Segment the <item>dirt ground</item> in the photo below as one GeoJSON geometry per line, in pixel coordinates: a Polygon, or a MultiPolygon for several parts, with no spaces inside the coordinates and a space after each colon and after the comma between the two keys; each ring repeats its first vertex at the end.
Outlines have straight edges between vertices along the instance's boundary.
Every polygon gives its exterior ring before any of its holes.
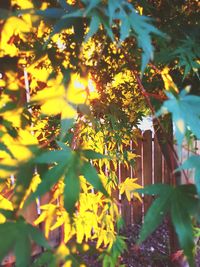
{"type": "MultiPolygon", "coordinates": [[[[140,230],[142,226],[137,224],[127,227],[122,231],[122,235],[126,237],[126,241],[128,250],[122,255],[121,260],[121,264],[127,267],[180,267],[178,266],[185,267],[189,267],[183,256],[180,250],[174,255],[170,255],[170,249],[169,232],[167,224],[163,223],[140,247],[136,246],[136,241],[139,235],[140,230]]],[[[102,263],[99,262],[95,256],[90,257],[86,257],[85,260],[88,267],[102,267],[102,263]]],[[[200,267],[200,251],[198,251],[196,258],[196,266],[200,267]]]]}

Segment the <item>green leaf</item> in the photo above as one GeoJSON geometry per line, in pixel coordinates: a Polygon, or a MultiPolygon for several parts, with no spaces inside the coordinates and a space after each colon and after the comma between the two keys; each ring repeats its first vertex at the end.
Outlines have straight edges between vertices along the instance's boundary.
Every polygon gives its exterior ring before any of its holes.
{"type": "Polygon", "coordinates": [[[199,200],[196,196],[197,194],[195,185],[188,184],[184,185],[181,185],[174,188],[174,187],[167,185],[153,185],[143,189],[144,190],[136,190],[142,193],[153,194],[160,195],[153,203],[146,214],[138,242],[139,243],[143,242],[156,228],[161,222],[167,212],[170,211],[171,215],[172,221],[176,230],[181,247],[188,259],[190,266],[194,266],[193,251],[194,246],[193,235],[192,220],[192,216],[198,216],[199,212],[199,200]]]}
{"type": "Polygon", "coordinates": [[[16,266],[19,267],[29,267],[30,265],[31,251],[31,245],[30,241],[28,228],[27,225],[24,220],[20,217],[17,222],[7,222],[3,224],[0,224],[0,233],[1,239],[4,242],[0,242],[0,263],[6,255],[12,250],[14,249],[14,251],[16,258],[16,266]]]}
{"type": "Polygon", "coordinates": [[[120,40],[121,42],[125,40],[129,35],[130,34],[131,26],[128,18],[125,16],[124,19],[122,19],[120,27],[120,40]]]}
{"type": "Polygon", "coordinates": [[[14,251],[16,258],[16,267],[28,267],[30,266],[31,252],[31,245],[30,240],[27,234],[27,229],[23,226],[22,225],[18,228],[20,229],[20,234],[16,241],[16,242],[15,246],[14,251]]]}
{"type": "Polygon", "coordinates": [[[60,138],[59,136],[60,141],[62,141],[68,133],[69,129],[72,128],[72,127],[74,123],[74,119],[63,119],[62,118],[61,123],[60,138]]]}
{"type": "Polygon", "coordinates": [[[138,243],[142,243],[157,227],[162,221],[165,215],[168,211],[170,207],[170,199],[172,195],[173,189],[172,187],[166,190],[165,193],[160,195],[153,203],[148,210],[146,215],[145,216],[144,223],[141,230],[140,235],[140,239],[139,237],[138,243]]]}
{"type": "Polygon", "coordinates": [[[3,214],[6,218],[10,220],[14,219],[15,216],[14,211],[10,210],[0,209],[0,214],[3,214]]]}
{"type": "Polygon", "coordinates": [[[171,54],[179,60],[179,64],[177,64],[181,67],[184,67],[184,76],[183,80],[191,71],[195,72],[198,77],[199,77],[198,70],[200,67],[198,60],[200,57],[200,50],[199,46],[196,45],[198,41],[188,36],[187,37],[184,41],[183,39],[177,49],[174,50],[171,54]]]}
{"type": "Polygon", "coordinates": [[[15,172],[17,170],[17,166],[13,166],[2,164],[0,164],[0,169],[5,170],[11,171],[15,172]]]}
{"type": "Polygon", "coordinates": [[[85,13],[84,11],[85,16],[92,11],[93,11],[94,8],[98,8],[97,7],[101,1],[99,0],[90,0],[89,2],[88,0],[88,5],[86,7],[85,13]]]}
{"type": "Polygon", "coordinates": [[[69,147],[65,146],[65,150],[54,150],[46,152],[39,156],[35,159],[35,163],[49,163],[47,164],[58,162],[64,162],[64,161],[68,162],[70,160],[71,156],[71,149],[69,147]]]}
{"type": "MultiPolygon", "coordinates": [[[[17,105],[15,104],[17,103],[10,102],[6,103],[3,107],[0,108],[0,113],[6,112],[7,111],[11,111],[15,109],[16,109],[17,105]]],[[[9,59],[8,60],[7,58],[3,60],[3,64],[6,64],[7,66],[7,62],[9,59]]]]}
{"type": "Polygon", "coordinates": [[[117,220],[116,224],[117,228],[118,233],[123,227],[124,229],[125,224],[124,219],[121,217],[120,216],[117,220]]]}
{"type": "Polygon", "coordinates": [[[16,240],[18,237],[18,232],[15,224],[11,222],[7,222],[3,224],[0,224],[0,232],[1,240],[3,240],[3,242],[0,242],[0,263],[6,255],[14,248],[16,240]]]}
{"type": "Polygon", "coordinates": [[[179,199],[184,207],[184,211],[185,209],[189,215],[190,214],[191,216],[195,215],[199,216],[198,215],[200,208],[200,203],[198,198],[197,197],[197,193],[196,186],[193,184],[183,184],[185,185],[180,185],[175,188],[174,194],[176,194],[179,199]]]}
{"type": "Polygon", "coordinates": [[[194,247],[193,234],[192,222],[190,216],[184,206],[187,203],[183,203],[179,193],[176,190],[173,195],[171,209],[171,213],[172,221],[176,230],[181,247],[184,251],[184,253],[187,257],[189,263],[191,267],[196,265],[194,263],[193,251],[194,247]]]}
{"type": "Polygon", "coordinates": [[[134,32],[136,33],[137,37],[138,46],[143,50],[142,57],[141,72],[143,73],[146,66],[149,61],[153,58],[153,54],[154,50],[152,43],[151,36],[152,33],[157,35],[164,36],[158,29],[151,24],[152,23],[152,19],[148,17],[139,15],[135,12],[132,12],[130,16],[130,23],[134,32]]]}
{"type": "Polygon", "coordinates": [[[81,151],[87,159],[100,159],[107,158],[107,156],[100,153],[96,152],[92,150],[88,150],[90,149],[86,150],[83,150],[81,151]]]}
{"type": "Polygon", "coordinates": [[[50,34],[48,40],[45,42],[44,47],[45,48],[48,44],[53,36],[58,33],[62,31],[64,29],[69,28],[73,26],[75,22],[75,19],[70,19],[66,18],[66,19],[61,18],[58,22],[54,25],[53,30],[50,34]]]}
{"type": "Polygon", "coordinates": [[[64,180],[65,184],[64,191],[64,204],[65,208],[70,215],[72,215],[75,210],[75,205],[79,198],[80,190],[80,182],[78,173],[75,167],[75,170],[73,165],[65,175],[65,179],[64,180]]]}
{"type": "Polygon", "coordinates": [[[54,255],[51,251],[47,251],[43,253],[42,253],[35,261],[31,266],[32,267],[44,267],[42,266],[55,267],[56,265],[56,259],[54,255]]]}
{"type": "Polygon", "coordinates": [[[187,127],[189,127],[196,137],[200,139],[200,130],[199,132],[200,126],[200,97],[195,95],[187,95],[186,93],[186,89],[185,92],[180,93],[176,98],[172,93],[166,92],[168,93],[166,93],[169,99],[169,100],[165,101],[162,107],[158,113],[156,115],[165,114],[166,110],[172,113],[172,116],[175,127],[175,133],[178,145],[180,150],[181,145],[183,141],[186,131],[187,127]]]}
{"type": "Polygon", "coordinates": [[[109,197],[109,196],[102,183],[95,168],[88,162],[84,162],[83,166],[81,168],[81,173],[90,184],[96,189],[102,193],[107,197],[109,197]]]}
{"type": "Polygon", "coordinates": [[[15,222],[7,222],[3,224],[0,224],[0,233],[1,239],[4,242],[0,242],[0,263],[6,255],[12,250],[14,249],[14,251],[16,259],[16,266],[19,267],[29,267],[30,265],[31,253],[31,239],[35,241],[37,244],[42,246],[46,248],[50,248],[47,242],[44,238],[42,233],[40,233],[38,229],[35,228],[31,225],[26,223],[22,217],[21,217],[15,222]]]}
{"type": "Polygon", "coordinates": [[[178,170],[187,169],[193,169],[194,167],[195,171],[195,183],[197,188],[197,192],[200,198],[200,156],[196,155],[193,155],[189,157],[182,165],[178,170]]]}
{"type": "Polygon", "coordinates": [[[11,14],[11,13],[8,9],[4,9],[0,8],[0,19],[7,19],[11,14]]]}
{"type": "Polygon", "coordinates": [[[51,248],[44,236],[43,232],[42,232],[37,228],[33,226],[30,224],[27,225],[28,232],[32,240],[37,244],[42,247],[47,248],[45,249],[49,249],[51,248]]]}
{"type": "Polygon", "coordinates": [[[61,7],[64,9],[68,9],[69,7],[69,6],[66,2],[66,0],[58,0],[58,2],[59,2],[61,7]]]}
{"type": "Polygon", "coordinates": [[[70,12],[62,16],[62,20],[68,19],[71,18],[83,17],[84,12],[83,9],[78,9],[72,12],[70,12]]]}
{"type": "Polygon", "coordinates": [[[117,0],[109,0],[108,3],[108,13],[110,26],[112,24],[114,17],[115,19],[116,12],[117,10],[122,8],[121,3],[117,0]]]}
{"type": "Polygon", "coordinates": [[[48,18],[53,19],[58,19],[62,17],[65,13],[62,8],[48,8],[44,10],[36,10],[35,14],[36,12],[36,16],[37,15],[48,18]]]}
{"type": "Polygon", "coordinates": [[[99,19],[97,12],[96,14],[92,16],[89,28],[89,32],[87,34],[85,38],[85,41],[89,41],[87,40],[92,37],[98,30],[100,23],[101,23],[100,18],[99,19]]]}
{"type": "Polygon", "coordinates": [[[14,156],[9,149],[4,143],[0,143],[0,149],[1,151],[5,151],[7,153],[14,159],[15,157],[14,156]]]}
{"type": "Polygon", "coordinates": [[[152,195],[161,195],[161,196],[166,193],[164,192],[168,192],[173,188],[169,185],[165,184],[152,184],[154,185],[150,185],[143,187],[145,188],[134,190],[135,191],[136,191],[142,194],[143,192],[143,194],[152,195]]]}
{"type": "Polygon", "coordinates": [[[32,201],[36,198],[45,194],[45,193],[50,191],[54,184],[58,182],[58,181],[64,174],[67,170],[68,166],[68,163],[64,162],[62,162],[52,168],[47,172],[46,172],[42,178],[42,182],[39,185],[36,190],[30,197],[27,201],[27,203],[31,202],[32,201]]]}
{"type": "Polygon", "coordinates": [[[109,24],[109,22],[107,18],[100,16],[99,17],[100,19],[102,24],[104,27],[107,33],[107,34],[114,43],[115,38],[114,37],[114,35],[112,29],[109,24]]]}
{"type": "Polygon", "coordinates": [[[19,169],[16,175],[15,196],[14,194],[15,201],[14,199],[13,201],[14,207],[17,208],[18,208],[23,200],[26,193],[31,183],[33,177],[34,171],[35,166],[32,161],[31,161],[19,166],[19,169]]]}
{"type": "Polygon", "coordinates": [[[0,19],[8,19],[10,17],[14,16],[19,17],[19,15],[30,13],[33,13],[34,10],[32,9],[24,9],[16,10],[15,12],[11,12],[10,10],[2,8],[0,8],[0,19]]]}
{"type": "Polygon", "coordinates": [[[56,141],[57,145],[63,150],[65,151],[69,151],[69,149],[70,149],[68,145],[67,146],[64,142],[58,141],[56,141]]]}

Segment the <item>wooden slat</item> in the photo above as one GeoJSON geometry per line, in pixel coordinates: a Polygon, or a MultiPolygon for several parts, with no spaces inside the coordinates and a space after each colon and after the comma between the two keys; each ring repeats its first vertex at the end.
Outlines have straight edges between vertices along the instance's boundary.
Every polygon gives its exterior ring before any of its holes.
{"type": "Polygon", "coordinates": [[[168,168],[166,161],[165,161],[163,157],[164,163],[163,165],[164,169],[164,179],[163,183],[167,184],[171,184],[172,183],[171,179],[172,179],[169,171],[168,168]]]}
{"type": "Polygon", "coordinates": [[[155,185],[157,183],[162,183],[162,155],[161,151],[156,135],[154,135],[154,181],[155,185]]]}
{"type": "MultiPolygon", "coordinates": [[[[111,172],[107,174],[110,176],[111,176],[112,179],[111,180],[113,181],[112,188],[112,197],[117,201],[115,202],[119,203],[119,179],[118,170],[118,166],[117,164],[117,169],[115,170],[114,164],[111,160],[110,165],[111,163],[111,172]]],[[[121,208],[121,206],[120,208],[118,204],[119,211],[121,208]]]]}
{"type": "MultiPolygon", "coordinates": [[[[140,137],[137,141],[137,144],[133,144],[134,153],[138,155],[139,157],[136,158],[136,160],[134,170],[134,177],[138,178],[137,183],[141,185],[142,187],[142,141],[140,137]]],[[[134,198],[133,199],[133,219],[132,217],[133,223],[140,223],[142,220],[142,205],[143,205],[138,199],[134,198]]]]}
{"type": "Polygon", "coordinates": [[[36,202],[35,201],[33,202],[24,209],[23,209],[21,213],[25,218],[28,223],[33,224],[33,223],[37,218],[38,217],[37,206],[36,202]]]}
{"type": "MultiPolygon", "coordinates": [[[[122,216],[124,219],[125,223],[127,226],[131,224],[131,202],[128,201],[124,193],[121,200],[122,210],[122,216]]],[[[120,171],[121,177],[120,177],[121,182],[125,181],[127,177],[130,177],[130,168],[126,168],[128,167],[124,165],[126,164],[121,164],[120,162],[120,171]]],[[[124,145],[124,149],[128,150],[131,148],[129,147],[125,147],[124,145]]]]}
{"type": "MultiPolygon", "coordinates": [[[[152,132],[149,130],[148,130],[144,132],[143,137],[143,176],[144,186],[151,185],[152,183],[152,132]]],[[[144,213],[146,213],[151,203],[152,197],[144,195],[144,213]]]]}

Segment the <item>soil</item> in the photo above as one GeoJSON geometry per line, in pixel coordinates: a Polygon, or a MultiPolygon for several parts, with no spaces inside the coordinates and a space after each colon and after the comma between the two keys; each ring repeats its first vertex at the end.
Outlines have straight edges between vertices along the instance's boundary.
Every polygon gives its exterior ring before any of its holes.
{"type": "MultiPolygon", "coordinates": [[[[149,238],[138,247],[136,244],[139,234],[142,225],[135,224],[127,227],[123,230],[121,234],[126,237],[127,248],[128,248],[126,252],[122,255],[120,264],[121,264],[127,267],[180,267],[178,266],[185,267],[189,267],[183,256],[182,251],[178,251],[173,255],[170,254],[170,250],[169,233],[168,227],[166,223],[163,223],[149,238]]],[[[97,256],[94,255],[90,257],[88,256],[84,256],[87,267],[102,267],[102,263],[98,261],[97,256]]],[[[198,251],[196,258],[196,266],[200,267],[200,251],[198,251]]]]}
{"type": "Polygon", "coordinates": [[[123,254],[122,259],[122,263],[129,267],[165,267],[172,266],[170,258],[169,239],[169,233],[166,224],[164,224],[158,228],[146,241],[139,246],[139,247],[135,245],[138,238],[141,227],[140,225],[134,225],[127,227],[123,234],[127,237],[127,243],[128,251],[123,254]]]}

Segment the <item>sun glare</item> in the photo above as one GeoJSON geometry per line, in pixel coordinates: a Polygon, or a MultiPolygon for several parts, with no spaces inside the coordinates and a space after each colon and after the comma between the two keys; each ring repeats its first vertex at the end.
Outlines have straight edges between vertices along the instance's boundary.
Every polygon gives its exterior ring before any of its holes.
{"type": "Polygon", "coordinates": [[[94,82],[90,77],[88,80],[88,88],[90,93],[95,93],[96,91],[96,86],[94,82]]]}

